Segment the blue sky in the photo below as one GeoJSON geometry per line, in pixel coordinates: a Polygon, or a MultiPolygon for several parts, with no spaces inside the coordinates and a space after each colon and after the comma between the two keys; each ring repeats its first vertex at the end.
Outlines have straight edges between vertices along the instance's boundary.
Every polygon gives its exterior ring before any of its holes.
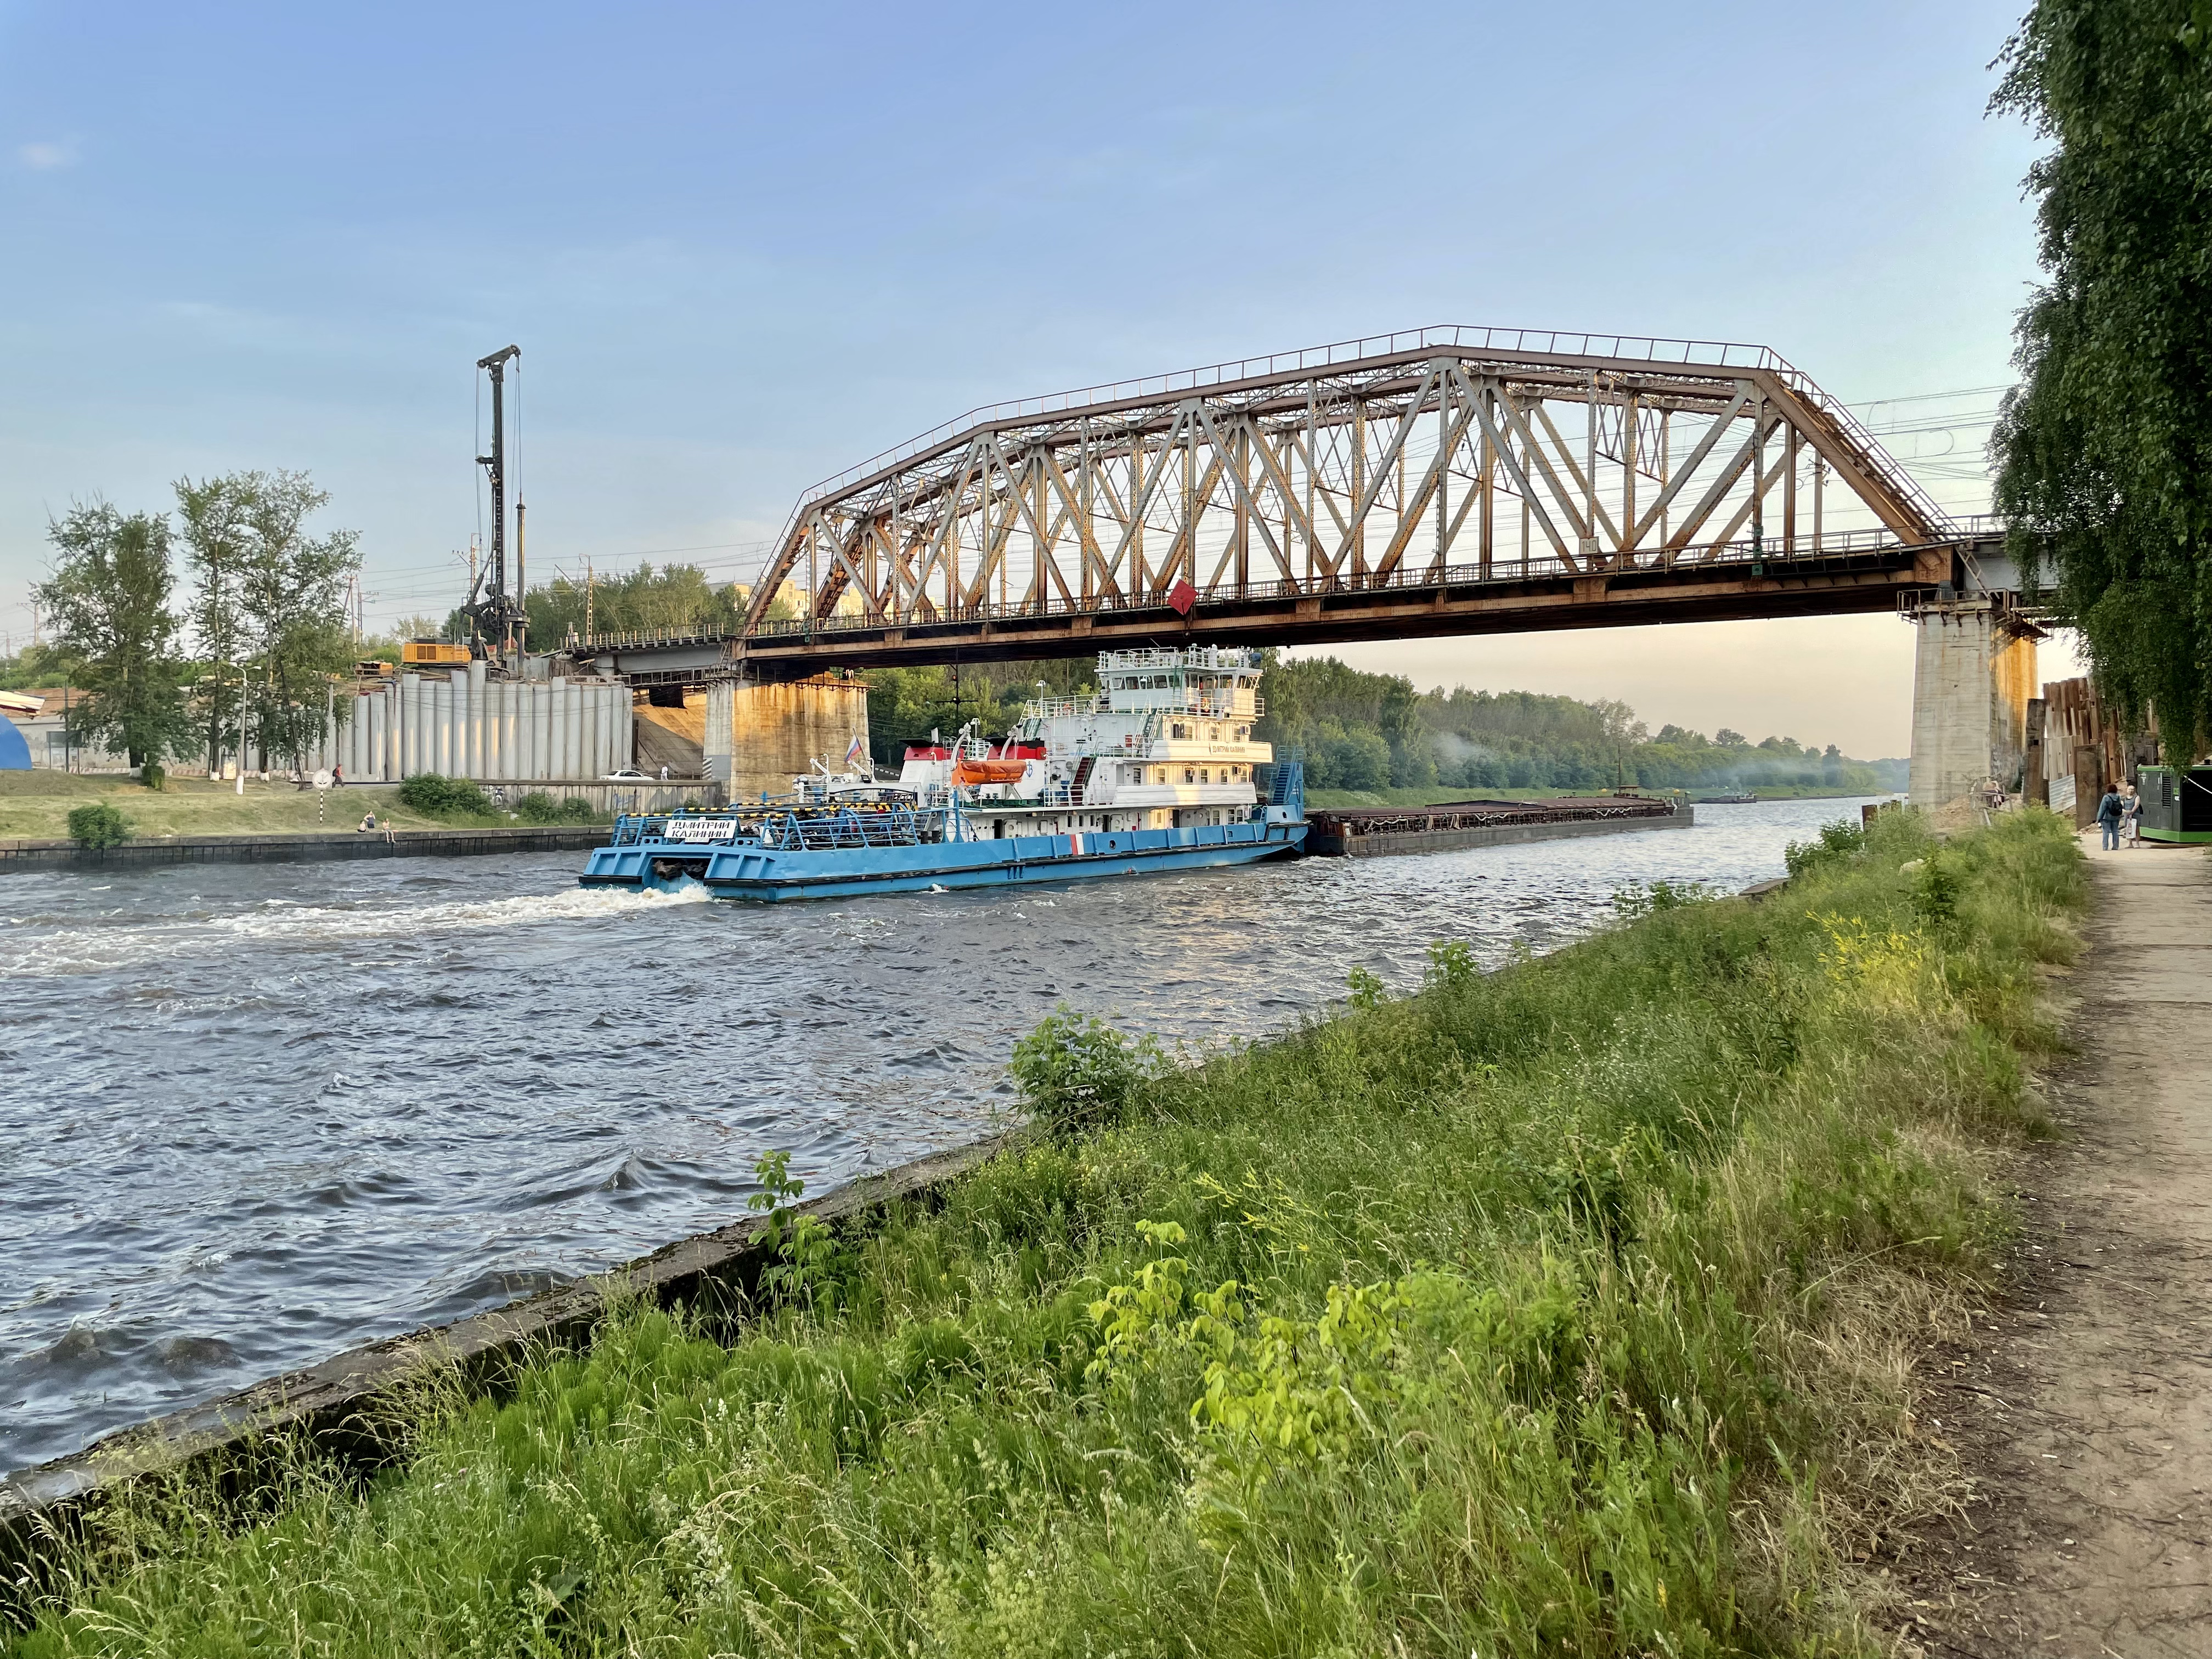
{"type": "MultiPolygon", "coordinates": [[[[2012,5],[1194,7],[56,5],[0,3],[0,631],[23,637],[48,516],[95,494],[128,507],[167,505],[171,479],[245,466],[307,468],[335,496],[330,519],[362,531],[372,623],[453,603],[452,555],[477,526],[473,359],[511,340],[521,343],[532,571],[679,549],[721,574],[744,575],[805,484],[977,404],[1395,328],[1463,321],[1769,343],[1847,399],[1877,399],[2003,384],[2012,317],[2034,275],[2023,131],[1983,113],[2012,5]]],[[[1895,621],[1865,619],[1348,648],[1346,656],[1434,680],[1629,697],[1647,716],[1902,752],[1911,642],[1895,621]]],[[[1941,496],[1978,506],[1972,479],[1944,478],[1941,496]]]]}

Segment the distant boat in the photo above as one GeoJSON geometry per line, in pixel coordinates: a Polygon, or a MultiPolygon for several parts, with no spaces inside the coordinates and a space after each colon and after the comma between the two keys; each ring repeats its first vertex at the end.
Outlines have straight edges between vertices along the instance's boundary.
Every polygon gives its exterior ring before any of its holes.
{"type": "Polygon", "coordinates": [[[1754,793],[1746,791],[1712,794],[1697,798],[1697,804],[1757,804],[1758,798],[1754,793]]]}

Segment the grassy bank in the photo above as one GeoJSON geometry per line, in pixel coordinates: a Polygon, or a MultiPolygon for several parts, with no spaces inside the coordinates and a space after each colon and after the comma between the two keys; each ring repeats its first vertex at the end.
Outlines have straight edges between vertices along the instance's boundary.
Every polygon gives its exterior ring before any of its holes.
{"type": "Polygon", "coordinates": [[[19,1652],[65,1654],[1680,1655],[1873,1651],[1861,1623],[1862,1562],[1948,1497],[1943,1457],[1909,1413],[1912,1355],[1962,1303],[2009,1223],[1982,1178],[1987,1148],[2036,1129],[2022,1060],[2052,1041],[2036,1012],[2034,964],[2069,955],[2082,878],[2071,839],[2046,815],[2014,817],[1934,854],[1910,814],[1890,814],[1863,852],[1844,833],[1765,904],[1656,892],[1624,903],[1624,926],[1552,957],[1478,975],[1461,946],[1438,945],[1427,988],[1398,998],[1357,975],[1351,1006],[1279,1038],[1176,1066],[1097,1027],[1058,1018],[1018,1051],[1016,1071],[1041,1114],[1037,1138],[921,1205],[844,1237],[787,1228],[781,1271],[755,1322],[719,1343],[682,1319],[641,1310],[616,1319],[590,1356],[544,1363],[501,1405],[423,1392],[410,1463],[367,1491],[302,1461],[261,1523],[240,1528],[188,1488],[145,1496],[110,1513],[105,1547],[19,1652]]]}
{"type": "Polygon", "coordinates": [[[172,777],[160,791],[147,788],[132,776],[71,774],[36,769],[30,772],[0,772],[0,839],[59,839],[66,837],[70,810],[94,802],[109,802],[125,813],[136,836],[253,835],[351,831],[368,811],[400,829],[464,829],[514,825],[518,820],[507,813],[430,815],[410,810],[399,799],[397,787],[350,785],[327,792],[319,819],[315,791],[301,791],[289,782],[265,784],[249,780],[241,795],[233,784],[172,777]]]}

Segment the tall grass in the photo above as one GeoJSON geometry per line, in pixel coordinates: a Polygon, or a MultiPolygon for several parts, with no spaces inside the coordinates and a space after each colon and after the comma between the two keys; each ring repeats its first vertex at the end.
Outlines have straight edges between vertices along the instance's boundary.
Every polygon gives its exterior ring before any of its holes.
{"type": "Polygon", "coordinates": [[[1551,957],[1479,975],[1461,947],[1437,947],[1429,985],[1181,1068],[1089,1023],[1062,1016],[1024,1045],[1016,1070],[1041,1110],[1036,1136],[950,1188],[858,1231],[784,1228],[785,1269],[751,1322],[720,1341],[681,1313],[627,1310],[586,1356],[545,1359],[498,1404],[429,1383],[404,1410],[415,1439],[404,1467],[364,1486],[301,1457],[242,1519],[182,1484],[137,1494],[108,1513],[20,1645],[21,1654],[1692,1655],[1871,1651],[1855,1563],[1949,1497],[1941,1456],[1910,1419],[1911,1358],[2009,1224],[1983,1178],[1984,1148],[2039,1127],[2022,1060],[2053,1041],[2036,1012],[2034,963],[2069,953],[2080,858],[2057,821],[2037,813],[1936,850],[1905,814],[1822,848],[1767,902],[1650,895],[1620,927],[1551,957]]]}

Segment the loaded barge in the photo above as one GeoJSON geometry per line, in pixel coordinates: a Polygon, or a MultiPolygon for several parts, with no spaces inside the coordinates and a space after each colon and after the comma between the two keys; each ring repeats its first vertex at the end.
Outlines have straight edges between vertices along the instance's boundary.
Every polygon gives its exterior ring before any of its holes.
{"type": "Polygon", "coordinates": [[[908,748],[896,784],[825,774],[796,782],[793,795],[750,805],[623,817],[579,878],[584,886],[672,888],[697,882],[713,896],[769,901],[1012,884],[1237,865],[1301,851],[1307,835],[1301,765],[1273,762],[1272,746],[1250,736],[1261,712],[1259,656],[1248,649],[1198,647],[1101,653],[1098,695],[1079,699],[1041,698],[1025,705],[1019,725],[994,746],[971,724],[951,740],[908,748]]]}
{"type": "Polygon", "coordinates": [[[1305,851],[1318,855],[1358,856],[1443,850],[1588,835],[1692,827],[1695,814],[1688,803],[1647,797],[1603,797],[1535,801],[1470,800],[1419,808],[1320,809],[1312,812],[1305,851]]]}

